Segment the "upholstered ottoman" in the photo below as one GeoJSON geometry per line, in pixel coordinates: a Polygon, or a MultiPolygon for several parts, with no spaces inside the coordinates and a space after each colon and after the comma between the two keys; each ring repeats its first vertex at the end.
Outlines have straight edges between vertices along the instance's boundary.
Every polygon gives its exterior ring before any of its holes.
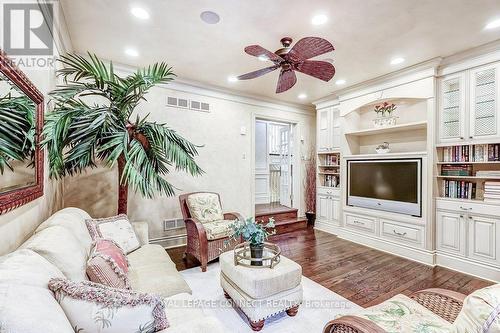
{"type": "Polygon", "coordinates": [[[247,317],[253,330],[260,331],[264,325],[265,319],[275,314],[286,311],[289,316],[295,316],[303,299],[303,293],[301,284],[302,270],[301,266],[286,257],[281,256],[281,262],[273,268],[252,268],[234,264],[234,252],[230,251],[220,255],[221,279],[221,285],[224,291],[225,297],[233,300],[235,306],[239,307],[247,317]]]}

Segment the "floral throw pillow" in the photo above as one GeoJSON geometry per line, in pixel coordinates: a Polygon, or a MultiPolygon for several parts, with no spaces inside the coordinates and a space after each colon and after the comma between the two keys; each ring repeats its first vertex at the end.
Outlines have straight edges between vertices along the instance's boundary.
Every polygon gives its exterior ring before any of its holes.
{"type": "Polygon", "coordinates": [[[86,220],[86,225],[93,240],[100,238],[110,239],[116,242],[124,251],[127,255],[140,247],[140,243],[136,235],[130,222],[125,214],[121,214],[116,216],[107,218],[86,220]]]}
{"type": "Polygon", "coordinates": [[[195,193],[188,196],[187,203],[191,216],[196,219],[202,223],[206,223],[211,222],[222,220],[224,219],[223,213],[221,208],[218,195],[214,193],[195,193]]]}
{"type": "Polygon", "coordinates": [[[49,281],[49,289],[53,291],[56,299],[63,309],[75,332],[139,333],[151,333],[163,330],[168,327],[164,303],[159,296],[113,288],[87,281],[74,282],[70,280],[59,278],[54,278],[49,281]]]}
{"type": "Polygon", "coordinates": [[[98,239],[93,243],[89,259],[87,262],[86,272],[90,281],[103,284],[111,287],[125,289],[130,289],[129,280],[127,276],[128,270],[128,261],[123,251],[114,241],[106,239],[98,239]]]}

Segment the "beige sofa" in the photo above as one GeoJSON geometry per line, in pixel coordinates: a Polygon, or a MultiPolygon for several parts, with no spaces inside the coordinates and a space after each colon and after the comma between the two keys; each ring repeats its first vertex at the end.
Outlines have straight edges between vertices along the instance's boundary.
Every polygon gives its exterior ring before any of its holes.
{"type": "MultiPolygon", "coordinates": [[[[38,227],[33,236],[24,243],[15,251],[0,258],[0,333],[59,333],[74,332],[62,309],[56,301],[47,286],[48,281],[54,277],[65,277],[74,280],[86,280],[85,267],[92,241],[83,221],[90,217],[85,211],[75,208],[66,208],[56,213],[38,227]]],[[[142,247],[128,255],[130,265],[129,272],[130,282],[133,290],[159,294],[165,298],[166,314],[170,327],[163,331],[172,333],[185,332],[208,332],[212,333],[224,331],[220,323],[216,318],[205,315],[201,309],[194,306],[191,290],[162,246],[148,244],[148,232],[147,223],[132,223],[142,247]]]]}

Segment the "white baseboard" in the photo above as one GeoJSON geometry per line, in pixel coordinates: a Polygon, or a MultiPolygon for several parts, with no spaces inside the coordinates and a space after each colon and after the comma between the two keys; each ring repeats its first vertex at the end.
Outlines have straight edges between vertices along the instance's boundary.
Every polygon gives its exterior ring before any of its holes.
{"type": "Polygon", "coordinates": [[[500,282],[500,269],[472,261],[470,259],[457,257],[449,254],[438,252],[436,255],[436,263],[437,265],[461,272],[480,278],[489,280],[498,283],[500,282]]]}
{"type": "Polygon", "coordinates": [[[318,221],[316,220],[314,225],[314,229],[328,233],[335,235],[339,234],[338,233],[338,226],[332,226],[331,224],[322,222],[323,221],[318,221]]]}

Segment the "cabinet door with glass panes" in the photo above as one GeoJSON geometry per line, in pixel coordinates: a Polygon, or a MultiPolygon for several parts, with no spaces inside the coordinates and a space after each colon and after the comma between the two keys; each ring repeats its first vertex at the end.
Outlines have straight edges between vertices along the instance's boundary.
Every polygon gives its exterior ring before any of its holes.
{"type": "Polygon", "coordinates": [[[335,150],[339,150],[340,148],[340,113],[338,109],[332,109],[331,112],[331,135],[332,149],[335,150]]]}
{"type": "Polygon", "coordinates": [[[465,83],[465,72],[443,77],[440,82],[439,134],[439,142],[455,142],[465,139],[466,126],[465,121],[466,94],[465,83]]]}
{"type": "Polygon", "coordinates": [[[487,139],[493,137],[499,137],[499,125],[500,118],[498,114],[498,108],[499,86],[498,79],[500,66],[497,64],[480,67],[469,71],[470,84],[469,112],[470,118],[468,134],[469,139],[487,139]]]}
{"type": "Polygon", "coordinates": [[[330,142],[331,144],[330,132],[331,134],[330,127],[330,123],[331,115],[330,109],[323,109],[318,111],[317,118],[318,116],[318,151],[329,151],[331,147],[330,142]]]}

